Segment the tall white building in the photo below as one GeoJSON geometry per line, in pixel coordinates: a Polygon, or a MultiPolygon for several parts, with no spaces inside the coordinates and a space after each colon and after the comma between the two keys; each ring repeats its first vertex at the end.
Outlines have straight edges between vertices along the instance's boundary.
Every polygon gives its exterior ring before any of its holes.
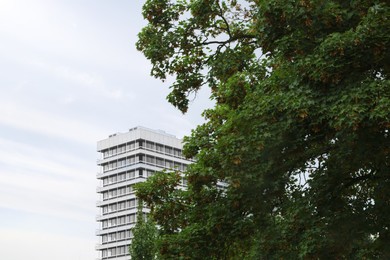
{"type": "MultiPolygon", "coordinates": [[[[132,235],[132,229],[136,223],[137,203],[137,199],[134,192],[133,185],[137,183],[142,182],[156,171],[160,171],[164,169],[174,169],[185,170],[187,166],[192,161],[185,159],[182,155],[182,140],[177,138],[162,131],[151,130],[143,127],[136,127],[129,130],[129,132],[110,135],[108,139],[97,142],[97,150],[100,154],[100,158],[97,162],[99,170],[97,176],[100,183],[96,190],[99,195],[99,199],[97,203],[100,213],[97,218],[100,227],[97,231],[97,236],[99,236],[99,243],[96,248],[99,252],[99,259],[111,259],[126,260],[130,259],[128,250],[131,243],[132,235]]],[[[182,185],[186,184],[184,179],[182,185]]],[[[143,210],[147,213],[147,208],[143,210]]]]}

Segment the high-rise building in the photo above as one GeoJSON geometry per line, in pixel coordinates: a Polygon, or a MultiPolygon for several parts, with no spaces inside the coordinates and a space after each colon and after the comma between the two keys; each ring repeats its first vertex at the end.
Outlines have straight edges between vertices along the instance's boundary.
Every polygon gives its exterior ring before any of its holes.
{"type": "MultiPolygon", "coordinates": [[[[100,154],[100,158],[97,162],[99,170],[97,176],[100,183],[96,190],[100,197],[97,203],[100,213],[97,218],[100,227],[97,231],[97,236],[99,236],[99,242],[96,248],[99,252],[99,259],[111,259],[126,260],[130,259],[129,252],[129,247],[132,237],[132,229],[135,225],[138,201],[135,195],[133,188],[134,184],[144,181],[155,172],[165,169],[177,169],[183,171],[191,161],[186,159],[182,156],[182,140],[159,130],[158,131],[152,130],[142,127],[136,127],[129,130],[129,132],[110,135],[108,139],[97,142],[97,150],[100,154]]],[[[181,185],[186,185],[184,178],[181,185]]],[[[143,212],[147,212],[146,208],[143,212]]]]}

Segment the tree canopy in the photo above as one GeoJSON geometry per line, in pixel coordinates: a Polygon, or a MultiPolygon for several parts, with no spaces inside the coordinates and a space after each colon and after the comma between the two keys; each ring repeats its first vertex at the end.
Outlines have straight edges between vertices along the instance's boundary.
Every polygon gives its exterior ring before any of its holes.
{"type": "Polygon", "coordinates": [[[138,209],[137,214],[137,221],[135,226],[132,230],[133,234],[132,242],[129,248],[129,252],[132,260],[152,260],[156,259],[157,253],[157,241],[158,231],[156,225],[151,216],[150,216],[145,220],[146,215],[143,211],[143,205],[142,201],[139,201],[138,209]]]}
{"type": "Polygon", "coordinates": [[[187,111],[191,94],[203,87],[211,88],[211,98],[216,101],[214,108],[203,111],[207,122],[197,127],[185,141],[185,155],[197,160],[187,171],[188,191],[174,189],[179,179],[173,174],[157,175],[139,187],[138,194],[150,207],[161,229],[159,248],[162,257],[180,259],[347,259],[354,258],[383,259],[390,258],[390,139],[390,7],[388,1],[372,0],[338,1],[332,0],[251,0],[146,0],[142,13],[149,24],[140,32],[137,47],[152,63],[151,75],[163,80],[171,75],[176,77],[167,100],[183,112],[187,111]]]}

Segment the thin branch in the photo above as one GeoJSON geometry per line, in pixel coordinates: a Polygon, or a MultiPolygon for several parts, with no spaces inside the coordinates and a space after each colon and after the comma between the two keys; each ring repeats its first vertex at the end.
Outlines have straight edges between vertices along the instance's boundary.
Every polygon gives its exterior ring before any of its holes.
{"type": "MultiPolygon", "coordinates": [[[[229,38],[228,40],[224,41],[211,41],[207,42],[205,41],[201,43],[201,44],[205,46],[208,45],[214,44],[225,45],[238,40],[243,39],[255,39],[256,37],[257,36],[246,34],[240,34],[229,38]]],[[[253,43],[255,43],[254,41],[253,43]]]]}
{"type": "Polygon", "coordinates": [[[229,38],[232,38],[232,35],[230,30],[230,26],[228,22],[224,16],[223,14],[223,10],[219,4],[218,2],[219,11],[220,9],[219,17],[222,19],[226,26],[226,30],[229,36],[229,38]]]}

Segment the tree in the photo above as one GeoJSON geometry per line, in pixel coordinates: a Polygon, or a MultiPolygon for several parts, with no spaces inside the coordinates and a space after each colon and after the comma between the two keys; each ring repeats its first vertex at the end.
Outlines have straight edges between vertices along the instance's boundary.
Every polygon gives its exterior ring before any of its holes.
{"type": "Polygon", "coordinates": [[[164,80],[169,74],[176,77],[167,100],[183,112],[187,111],[190,95],[204,86],[210,86],[215,107],[204,112],[206,123],[197,127],[185,141],[185,154],[197,160],[185,173],[189,183],[188,190],[177,193],[169,176],[161,176],[159,181],[145,183],[138,193],[151,207],[165,209],[157,222],[162,227],[160,250],[162,257],[181,259],[347,259],[352,258],[385,259],[390,258],[390,181],[390,79],[390,7],[388,1],[372,0],[343,1],[329,0],[267,0],[238,1],[234,0],[147,0],[142,13],[149,23],[140,33],[137,46],[152,63],[151,75],[164,80]],[[217,185],[222,181],[228,185],[223,188],[217,185]],[[167,208],[167,202],[176,206],[167,208]]]}
{"type": "Polygon", "coordinates": [[[139,203],[137,215],[137,221],[135,226],[132,231],[134,236],[131,244],[129,250],[132,259],[137,260],[151,260],[156,259],[157,250],[156,245],[157,247],[157,237],[158,231],[155,223],[150,216],[145,221],[145,216],[143,212],[143,204],[141,200],[139,203]]]}

